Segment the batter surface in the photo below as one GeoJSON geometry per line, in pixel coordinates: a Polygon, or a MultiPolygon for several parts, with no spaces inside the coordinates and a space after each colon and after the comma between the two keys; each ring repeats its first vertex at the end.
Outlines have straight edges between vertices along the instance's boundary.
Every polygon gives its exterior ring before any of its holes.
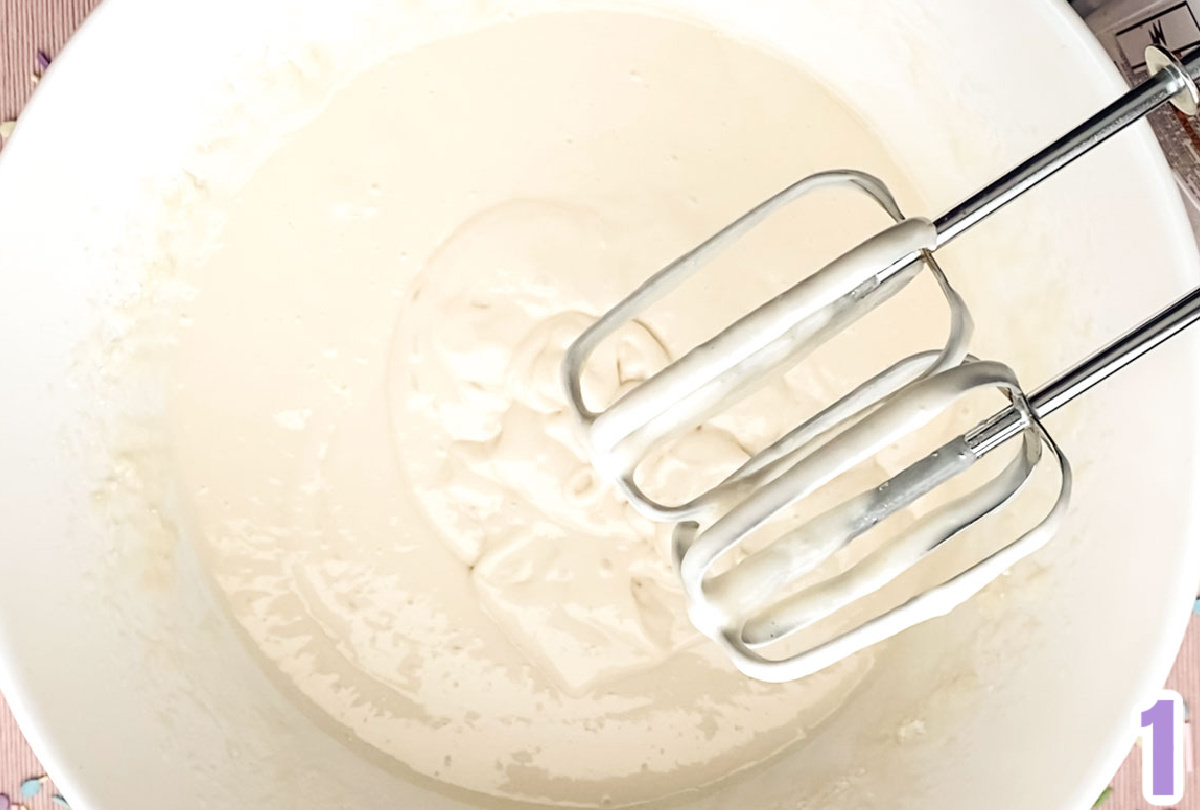
{"type": "MultiPolygon", "coordinates": [[[[685,23],[629,14],[590,12],[530,18],[398,56],[341,90],[318,120],[283,143],[232,206],[219,251],[185,278],[195,297],[185,316],[171,415],[186,503],[214,578],[247,635],[297,696],[368,744],[420,774],[460,788],[516,799],[572,805],[623,805],[697,788],[759,763],[797,741],[840,705],[870,671],[866,654],[798,683],[770,687],[745,678],[689,626],[667,557],[667,529],[643,521],[591,472],[566,412],[558,371],[565,346],[592,320],[652,272],[757,201],[812,170],[853,166],[887,178],[903,203],[913,198],[882,146],[858,118],[794,65],[685,23]]],[[[833,195],[765,227],[729,264],[687,288],[596,356],[588,385],[599,397],[614,395],[885,222],[868,200],[833,195]]],[[[879,369],[879,359],[847,354],[798,370],[656,460],[647,474],[656,494],[684,496],[795,423],[799,413],[879,369]]],[[[908,313],[928,325],[936,346],[939,317],[908,313]]]]}

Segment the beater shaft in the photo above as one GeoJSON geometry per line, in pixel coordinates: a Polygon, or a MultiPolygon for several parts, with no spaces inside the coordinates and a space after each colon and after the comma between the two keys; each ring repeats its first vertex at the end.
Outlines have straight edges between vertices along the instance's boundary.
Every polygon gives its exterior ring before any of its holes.
{"type": "MultiPolygon", "coordinates": [[[[1150,77],[1043,149],[933,220],[937,235],[936,247],[940,248],[1060,170],[1168,102],[1190,115],[1195,114],[1200,101],[1195,84],[1200,80],[1200,49],[1179,62],[1164,56],[1155,58],[1156,50],[1150,49],[1147,60],[1150,77]]],[[[921,258],[920,252],[914,252],[894,263],[880,273],[880,281],[888,278],[921,258]]]]}
{"type": "Polygon", "coordinates": [[[935,221],[941,247],[1006,204],[1167,102],[1178,103],[1187,112],[1195,112],[1194,82],[1200,81],[1200,50],[1180,62],[1150,63],[1153,75],[1042,150],[949,210],[935,221]]]}
{"type": "MultiPolygon", "coordinates": [[[[1047,416],[1149,351],[1177,334],[1200,319],[1200,288],[1196,288],[1131,330],[1032,393],[1029,398],[1031,410],[1039,418],[1047,416]]],[[[966,435],[966,441],[977,458],[1019,434],[1025,429],[1022,418],[1014,408],[1008,408],[994,416],[966,435]]]]}

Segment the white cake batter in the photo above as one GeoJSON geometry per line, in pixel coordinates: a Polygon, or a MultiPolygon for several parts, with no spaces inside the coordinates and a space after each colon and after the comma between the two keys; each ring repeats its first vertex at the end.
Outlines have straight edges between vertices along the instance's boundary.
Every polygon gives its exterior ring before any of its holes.
{"type": "MultiPolygon", "coordinates": [[[[287,140],[237,200],[215,257],[187,274],[196,297],[185,318],[171,418],[189,504],[216,581],[251,640],[298,694],[361,740],[415,771],[449,785],[515,799],[578,805],[622,805],[702,786],[770,758],[836,709],[869,672],[870,657],[860,656],[798,683],[770,687],[745,678],[689,626],[666,554],[667,529],[644,522],[595,476],[574,439],[558,377],[563,349],[587,323],[662,264],[796,176],[851,165],[884,177],[909,206],[913,197],[880,143],[855,116],[795,66],[678,21],[597,12],[531,18],[399,56],[345,88],[316,122],[287,140]]],[[[592,389],[615,393],[885,223],[868,200],[832,196],[765,227],[728,268],[705,277],[595,357],[592,389]]],[[[880,368],[880,358],[845,355],[796,372],[657,461],[650,476],[657,492],[687,494],[795,423],[798,413],[880,368]]],[[[930,330],[913,341],[939,342],[940,317],[907,313],[930,330]]]]}

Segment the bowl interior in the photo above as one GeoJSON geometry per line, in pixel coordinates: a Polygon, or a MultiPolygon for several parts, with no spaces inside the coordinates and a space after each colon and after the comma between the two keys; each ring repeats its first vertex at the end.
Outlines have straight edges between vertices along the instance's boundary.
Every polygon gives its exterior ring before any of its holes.
{"type": "MultiPolygon", "coordinates": [[[[1112,98],[1122,88],[1112,67],[1066,6],[1034,0],[918,0],[885,6],[863,0],[574,2],[570,0],[459,4],[211,1],[203,6],[154,0],[107,0],[54,66],[0,161],[0,377],[11,382],[0,426],[0,499],[11,578],[0,594],[0,683],[35,747],[78,808],[170,806],[186,810],[225,802],[265,807],[462,807],[476,800],[408,780],[289,702],[247,650],[201,575],[194,550],[171,515],[169,448],[160,446],[161,372],[142,328],[171,289],[148,282],[201,249],[220,223],[212,211],[247,178],[278,137],[304,123],[348,79],[394,52],[528,13],[598,7],[683,17],[762,44],[817,74],[886,136],[935,214],[1112,98]],[[142,441],[140,459],[112,458],[109,438],[118,429],[142,441]],[[138,384],[112,370],[134,368],[138,384]]],[[[1001,585],[952,615],[908,633],[884,654],[883,672],[808,740],[763,770],[677,804],[708,808],[803,806],[929,808],[1086,807],[1133,740],[1135,708],[1161,683],[1179,642],[1200,565],[1188,493],[1195,487],[1195,342],[1185,338],[1155,353],[1050,423],[1079,472],[1069,530],[1001,585]]],[[[946,250],[945,265],[978,316],[977,355],[1024,359],[1017,369],[1027,384],[1039,382],[1161,306],[1198,278],[1194,244],[1162,156],[1145,127],[1124,136],[946,250]]]]}

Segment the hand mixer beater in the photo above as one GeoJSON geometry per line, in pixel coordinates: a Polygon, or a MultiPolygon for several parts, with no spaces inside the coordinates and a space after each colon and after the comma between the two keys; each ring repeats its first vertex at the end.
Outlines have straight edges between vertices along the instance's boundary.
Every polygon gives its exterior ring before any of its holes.
{"type": "Polygon", "coordinates": [[[765,681],[781,682],[809,675],[918,623],[946,614],[1046,542],[1063,520],[1072,487],[1071,468],[1040,419],[1200,318],[1200,288],[1193,291],[1027,397],[1009,367],[967,355],[971,318],[932,253],[1080,156],[1167,102],[1191,116],[1200,108],[1200,52],[1181,62],[1153,45],[1146,53],[1150,78],[1052,144],[935,220],[904,217],[883,182],[857,171],[812,174],[765,201],[660,271],[590,326],[569,348],[562,366],[569,404],[576,414],[594,465],[644,516],[674,524],[671,549],[694,625],[725,650],[742,673],[765,681]],[[896,222],[742,318],[598,411],[586,406],[581,378],[590,355],[607,339],[769,216],[806,193],[827,186],[845,186],[872,197],[896,222]],[[934,276],[949,307],[951,328],[943,349],[908,356],[825,407],[755,455],[725,479],[683,504],[660,504],[639,487],[636,472],[654,450],[749,396],[772,373],[791,366],[896,294],[925,269],[934,276]],[[1058,464],[1058,495],[1042,520],[1023,534],[923,592],[798,651],[784,641],[841,612],[893,581],[955,535],[1011,502],[1046,456],[1058,464]],[[972,390],[998,389],[1012,404],[875,487],[823,510],[747,552],[746,539],[774,518],[947,410],[972,390]],[[962,496],[931,510],[844,570],[808,585],[800,580],[831,556],[966,470],[995,448],[1019,438],[1017,454],[998,474],[962,496]]]}

